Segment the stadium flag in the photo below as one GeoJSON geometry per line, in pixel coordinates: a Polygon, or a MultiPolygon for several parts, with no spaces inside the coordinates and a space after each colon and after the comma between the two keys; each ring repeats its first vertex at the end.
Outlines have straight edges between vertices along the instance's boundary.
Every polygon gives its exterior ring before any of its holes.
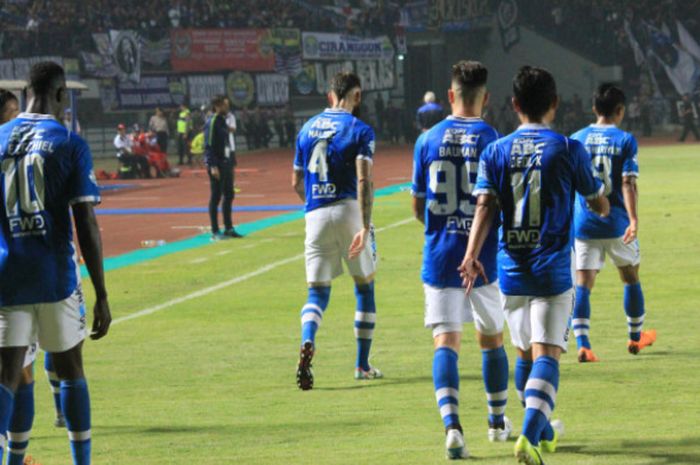
{"type": "Polygon", "coordinates": [[[507,52],[520,41],[520,32],[518,24],[518,7],[515,0],[501,0],[498,6],[497,15],[503,50],[507,52]]]}
{"type": "Polygon", "coordinates": [[[275,71],[279,74],[284,74],[290,76],[298,75],[302,70],[301,39],[301,33],[299,29],[291,28],[276,28],[271,30],[272,44],[275,57],[275,71]]]}
{"type": "Polygon", "coordinates": [[[680,44],[682,48],[695,58],[696,60],[700,60],[700,46],[683,25],[680,21],[676,21],[679,39],[680,44]]]}
{"type": "Polygon", "coordinates": [[[289,102],[289,76],[278,74],[259,74],[255,76],[256,82],[256,87],[257,103],[262,106],[275,106],[284,105],[289,102]]]}
{"type": "Polygon", "coordinates": [[[236,70],[243,71],[272,71],[275,67],[274,53],[271,42],[270,29],[172,29],[171,34],[171,67],[177,71],[191,71],[195,72],[236,70]]]}
{"type": "Polygon", "coordinates": [[[120,82],[128,81],[138,83],[141,77],[141,40],[139,35],[136,31],[130,30],[112,30],[110,33],[111,48],[113,59],[117,69],[117,77],[120,82]]]}
{"type": "Polygon", "coordinates": [[[383,36],[371,38],[365,38],[334,33],[304,32],[302,38],[303,58],[309,60],[330,60],[328,61],[371,59],[380,60],[391,60],[394,56],[394,47],[388,36],[383,36]]]}
{"type": "Polygon", "coordinates": [[[189,105],[193,107],[199,107],[203,105],[209,105],[213,97],[217,95],[222,95],[226,93],[226,87],[225,80],[223,75],[213,74],[215,75],[187,75],[187,81],[189,105]]]}
{"type": "Polygon", "coordinates": [[[623,26],[625,32],[627,36],[634,54],[635,62],[638,66],[642,65],[646,60],[645,55],[640,45],[632,31],[629,21],[625,19],[623,26]]]}
{"type": "Polygon", "coordinates": [[[159,67],[163,67],[169,64],[171,49],[171,44],[170,37],[167,36],[159,40],[149,40],[141,36],[141,59],[143,63],[157,68],[159,67]]]}
{"type": "Polygon", "coordinates": [[[651,48],[649,53],[659,62],[664,69],[668,78],[674,86],[677,92],[682,95],[693,93],[700,78],[700,61],[683,48],[681,44],[673,39],[670,33],[656,28],[647,23],[644,23],[649,33],[651,48]]]}

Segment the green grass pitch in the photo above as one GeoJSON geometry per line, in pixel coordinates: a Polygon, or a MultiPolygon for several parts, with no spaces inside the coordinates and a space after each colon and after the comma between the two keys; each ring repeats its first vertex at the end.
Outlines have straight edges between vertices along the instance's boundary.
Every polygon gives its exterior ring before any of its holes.
{"type": "MultiPolygon", "coordinates": [[[[381,259],[377,280],[378,319],[372,361],[387,377],[377,382],[353,381],[355,346],[352,329],[355,304],[350,277],[345,276],[334,282],[330,305],[318,336],[315,363],[316,388],[308,393],[297,390],[294,377],[299,341],[299,311],[306,298],[303,265],[303,224],[299,221],[269,229],[240,241],[221,242],[108,273],[111,306],[117,319],[258,270],[259,274],[149,314],[115,324],[106,340],[85,343],[86,368],[92,397],[94,464],[167,464],[444,464],[443,431],[431,382],[432,344],[430,332],[422,327],[423,297],[419,274],[423,233],[418,223],[411,220],[409,193],[400,193],[377,200],[375,222],[378,228],[395,225],[377,234],[381,259]]],[[[565,421],[567,432],[556,455],[545,457],[547,464],[630,465],[700,464],[700,337],[699,333],[700,225],[699,154],[696,147],[643,148],[640,158],[642,276],[647,308],[646,327],[659,330],[659,342],[636,357],[626,354],[626,322],[622,307],[622,288],[611,264],[603,270],[592,297],[592,343],[603,363],[578,365],[572,352],[563,357],[560,388],[555,416],[565,421]]],[[[513,463],[512,444],[489,444],[486,437],[486,404],[480,372],[480,353],[467,326],[461,357],[461,417],[474,463],[489,465],[513,463]]],[[[52,426],[53,409],[43,373],[37,369],[37,414],[29,452],[42,465],[70,464],[66,433],[52,426]]],[[[507,344],[511,367],[508,414],[519,431],[523,414],[511,382],[515,351],[507,344]]]]}

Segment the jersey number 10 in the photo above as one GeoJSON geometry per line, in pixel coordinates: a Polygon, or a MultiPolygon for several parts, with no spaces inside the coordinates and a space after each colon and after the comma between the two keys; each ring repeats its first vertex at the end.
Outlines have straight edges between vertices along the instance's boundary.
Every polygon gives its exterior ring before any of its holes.
{"type": "Polygon", "coordinates": [[[25,214],[35,214],[44,210],[45,193],[44,172],[44,158],[37,154],[32,154],[19,158],[8,158],[2,161],[3,185],[3,193],[7,217],[16,217],[20,216],[19,208],[25,214]]]}

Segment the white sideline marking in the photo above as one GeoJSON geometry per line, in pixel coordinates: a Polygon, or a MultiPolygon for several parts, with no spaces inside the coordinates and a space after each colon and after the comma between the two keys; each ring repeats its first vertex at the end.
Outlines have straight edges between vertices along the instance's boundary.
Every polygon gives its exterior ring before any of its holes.
{"type": "Polygon", "coordinates": [[[192,264],[199,264],[208,261],[208,258],[204,257],[200,257],[202,258],[197,258],[190,261],[189,263],[192,264]]]}
{"type": "MultiPolygon", "coordinates": [[[[174,306],[212,293],[251,279],[288,264],[303,258],[303,253],[277,261],[261,267],[254,271],[228,280],[220,283],[165,302],[130,314],[113,320],[111,324],[112,326],[134,319],[149,315],[174,306]]],[[[381,232],[407,224],[415,220],[413,218],[410,218],[376,229],[376,232],[381,232]]]]}
{"type": "Polygon", "coordinates": [[[226,255],[233,252],[233,250],[224,250],[219,252],[218,252],[214,255],[221,256],[226,255]]]}

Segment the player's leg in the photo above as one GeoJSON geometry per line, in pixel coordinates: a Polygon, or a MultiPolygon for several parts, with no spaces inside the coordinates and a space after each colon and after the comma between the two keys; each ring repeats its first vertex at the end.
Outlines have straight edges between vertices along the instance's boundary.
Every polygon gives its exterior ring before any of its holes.
{"type": "Polygon", "coordinates": [[[605,255],[605,249],[600,240],[577,240],[575,244],[576,262],[576,278],[575,301],[572,319],[572,325],[577,344],[579,362],[595,362],[599,360],[592,351],[589,337],[591,308],[590,303],[590,293],[594,286],[597,274],[604,265],[605,255]]]}
{"type": "Polygon", "coordinates": [[[6,465],[23,465],[29,442],[34,416],[34,389],[33,366],[35,360],[37,349],[36,344],[32,344],[28,349],[25,355],[24,365],[21,382],[15,394],[13,410],[8,429],[8,451],[6,465]]]}
{"type": "Polygon", "coordinates": [[[336,246],[332,233],[332,225],[328,217],[330,207],[324,207],[305,214],[306,229],[305,250],[305,264],[307,283],[307,299],[301,309],[301,344],[299,361],[297,366],[296,381],[299,388],[303,390],[312,389],[314,381],[311,362],[316,348],[316,334],[320,326],[330,298],[332,280],[342,273],[341,254],[336,246]]]}
{"type": "Polygon", "coordinates": [[[482,371],[488,407],[488,437],[490,441],[506,441],[510,435],[512,427],[509,420],[504,416],[507,403],[508,375],[508,357],[503,345],[503,331],[505,316],[497,283],[492,283],[473,289],[469,297],[476,329],[477,339],[482,352],[482,371]]]}
{"type": "Polygon", "coordinates": [[[74,465],[89,465],[91,458],[91,413],[88,387],[83,370],[82,343],[86,336],[86,328],[85,305],[79,284],[73,294],[61,302],[41,305],[37,312],[39,343],[42,348],[52,354],[53,364],[60,383],[61,406],[65,417],[74,465]]]}
{"type": "Polygon", "coordinates": [[[641,259],[639,244],[637,240],[625,245],[621,238],[608,240],[607,250],[613,262],[618,269],[622,281],[624,285],[623,302],[624,310],[627,318],[629,339],[628,344],[628,351],[635,355],[644,348],[653,344],[656,340],[656,330],[643,331],[643,326],[645,315],[644,295],[639,277],[639,270],[641,259]]]}
{"type": "Polygon", "coordinates": [[[60,397],[60,380],[55,371],[51,354],[47,352],[44,359],[44,369],[52,392],[56,414],[55,425],[57,427],[65,427],[65,419],[61,408],[60,397]]]}
{"type": "Polygon", "coordinates": [[[221,184],[220,180],[213,177],[209,168],[210,190],[209,211],[211,230],[213,238],[217,238],[220,233],[218,219],[218,207],[221,200],[222,194],[221,184]]]}
{"type": "Polygon", "coordinates": [[[224,233],[230,236],[233,231],[232,214],[232,205],[234,197],[233,184],[233,165],[227,164],[220,168],[220,176],[222,195],[222,211],[224,227],[224,233]]]}

